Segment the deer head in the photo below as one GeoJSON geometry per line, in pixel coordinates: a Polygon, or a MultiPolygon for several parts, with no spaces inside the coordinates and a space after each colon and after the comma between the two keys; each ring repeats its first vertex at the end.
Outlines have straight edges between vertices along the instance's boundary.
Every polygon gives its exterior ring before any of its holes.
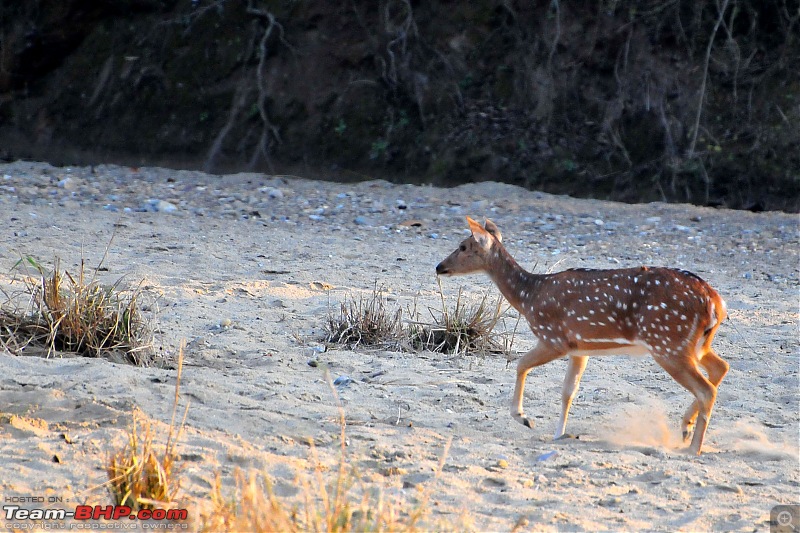
{"type": "Polygon", "coordinates": [[[494,223],[486,218],[485,228],[470,217],[466,217],[472,233],[470,237],[462,241],[457,249],[444,260],[436,266],[436,275],[459,275],[477,272],[488,271],[488,262],[493,252],[493,248],[502,246],[502,236],[500,231],[494,223]]]}

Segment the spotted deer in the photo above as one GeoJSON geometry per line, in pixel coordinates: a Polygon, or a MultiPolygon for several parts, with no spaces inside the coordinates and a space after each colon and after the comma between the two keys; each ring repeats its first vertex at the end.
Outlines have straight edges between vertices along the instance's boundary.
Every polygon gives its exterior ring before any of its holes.
{"type": "Polygon", "coordinates": [[[504,248],[500,230],[488,218],[484,227],[467,216],[472,235],[460,243],[459,247],[436,267],[437,275],[460,275],[484,271],[489,276],[509,303],[525,317],[539,343],[518,362],[515,388],[511,405],[511,414],[517,421],[530,428],[534,425],[524,414],[522,402],[526,376],[533,368],[563,357],[570,358],[562,390],[562,408],[554,439],[564,438],[569,410],[576,393],[589,356],[609,354],[644,355],[648,354],[681,385],[696,397],[682,418],[683,439],[687,441],[696,422],[689,451],[699,456],[719,385],[730,366],[710,347],[715,334],[727,315],[725,302],[711,286],[695,274],[684,270],[656,267],[597,270],[573,269],[551,274],[533,274],[523,269],[504,248]],[[705,368],[708,378],[701,373],[700,367],[705,368]]]}

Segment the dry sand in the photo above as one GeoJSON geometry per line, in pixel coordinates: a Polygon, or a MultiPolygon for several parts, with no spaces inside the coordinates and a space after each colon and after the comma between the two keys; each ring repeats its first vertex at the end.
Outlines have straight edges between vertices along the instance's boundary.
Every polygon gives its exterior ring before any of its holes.
{"type": "MultiPolygon", "coordinates": [[[[261,469],[273,476],[279,494],[294,495],[295,468],[309,458],[308,438],[315,440],[322,462],[337,461],[338,409],[322,368],[354,381],[337,389],[347,418],[348,453],[365,479],[381,483],[391,496],[429,486],[431,515],[457,522],[464,512],[475,529],[508,531],[524,516],[527,530],[765,531],[773,505],[800,503],[798,379],[798,216],[779,213],[754,213],[660,204],[629,205],[552,196],[494,183],[468,185],[448,190],[373,182],[338,184],[249,174],[223,177],[161,169],[59,169],[31,162],[1,166],[0,284],[7,290],[20,288],[14,262],[28,254],[49,265],[59,255],[66,270],[75,269],[82,257],[96,266],[114,233],[102,279],[142,285],[158,310],[156,344],[173,357],[182,339],[188,341],[180,405],[191,404],[179,450],[184,461],[183,502],[206,500],[216,471],[228,480],[236,467],[261,469]],[[350,295],[369,295],[378,282],[398,306],[441,307],[434,268],[467,233],[463,215],[492,218],[503,231],[507,248],[524,267],[541,272],[568,268],[664,265],[691,269],[714,285],[728,302],[729,316],[714,344],[732,368],[722,385],[701,457],[684,454],[677,424],[691,397],[649,358],[608,357],[591,359],[567,428],[581,439],[552,442],[566,362],[558,360],[530,373],[524,406],[537,425],[531,431],[508,415],[515,368],[502,356],[455,357],[431,353],[322,349],[319,340],[327,313],[350,295]],[[453,440],[440,478],[433,475],[449,438],[453,440]]],[[[123,443],[134,406],[156,421],[169,422],[176,370],[134,367],[98,359],[0,355],[0,495],[64,497],[67,506],[108,502],[103,465],[108,450],[123,443]]],[[[459,287],[475,299],[491,288],[488,278],[475,276],[442,280],[450,304],[459,287]]],[[[513,350],[520,353],[534,344],[531,333],[520,326],[513,350]]]]}

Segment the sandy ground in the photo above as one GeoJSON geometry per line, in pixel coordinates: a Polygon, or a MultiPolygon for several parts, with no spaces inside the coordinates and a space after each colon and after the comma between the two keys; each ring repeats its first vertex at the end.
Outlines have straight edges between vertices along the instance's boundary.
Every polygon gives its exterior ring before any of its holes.
{"type": "MultiPolygon", "coordinates": [[[[174,357],[183,338],[187,344],[180,405],[191,404],[179,449],[184,463],[183,502],[207,500],[215,472],[228,479],[236,467],[261,469],[273,476],[279,494],[294,495],[295,468],[309,458],[308,438],[314,439],[322,461],[334,463],[338,455],[338,409],[323,370],[353,381],[337,388],[347,419],[348,453],[363,477],[397,496],[429,486],[431,517],[458,521],[464,512],[475,529],[508,531],[524,516],[527,530],[765,531],[773,505],[800,503],[798,340],[798,216],[779,213],[753,213],[660,204],[628,205],[551,196],[489,182],[447,190],[373,182],[338,184],[252,175],[219,177],[157,169],[58,169],[36,164],[1,166],[0,282],[5,289],[20,287],[13,266],[21,255],[32,255],[49,266],[57,255],[66,269],[75,269],[82,256],[96,266],[114,233],[102,279],[141,285],[156,307],[156,342],[165,355],[174,357]],[[524,402],[537,427],[528,430],[509,417],[515,367],[502,356],[453,357],[439,354],[322,349],[319,341],[326,315],[347,297],[370,294],[376,283],[384,286],[393,305],[441,308],[434,268],[466,234],[464,215],[492,218],[503,231],[507,248],[524,267],[541,272],[577,267],[672,266],[691,269],[714,285],[728,302],[729,316],[714,344],[732,368],[722,385],[701,457],[684,454],[677,424],[691,397],[649,358],[608,357],[591,359],[567,427],[581,439],[552,442],[566,361],[556,361],[530,373],[524,402]],[[141,209],[148,196],[170,202],[176,209],[141,209]],[[453,439],[440,478],[434,472],[449,439],[453,439]],[[245,191],[239,199],[227,200],[230,191],[245,191]]],[[[103,466],[107,451],[122,444],[134,407],[159,422],[169,422],[176,376],[175,369],[139,368],[98,359],[0,355],[0,493],[4,497],[63,497],[67,505],[108,503],[103,466]]],[[[479,275],[442,280],[449,304],[461,286],[474,299],[492,287],[479,275]]],[[[514,345],[515,357],[534,344],[533,336],[521,328],[514,345]]]]}

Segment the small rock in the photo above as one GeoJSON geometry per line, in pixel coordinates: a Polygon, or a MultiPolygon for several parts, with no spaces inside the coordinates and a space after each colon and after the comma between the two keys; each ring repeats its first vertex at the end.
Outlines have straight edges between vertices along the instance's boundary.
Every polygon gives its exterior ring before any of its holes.
{"type": "Polygon", "coordinates": [[[208,344],[206,338],[202,336],[197,336],[199,337],[195,337],[187,344],[191,347],[197,347],[208,346],[208,344]]]}
{"type": "Polygon", "coordinates": [[[605,507],[609,507],[621,504],[621,499],[615,496],[613,497],[606,498],[598,501],[598,505],[605,507]]]}
{"type": "Polygon", "coordinates": [[[348,376],[344,375],[345,376],[340,376],[336,378],[333,382],[334,385],[338,387],[342,387],[343,388],[353,383],[354,381],[353,379],[348,376]]]}
{"type": "Polygon", "coordinates": [[[267,187],[262,189],[268,196],[269,198],[274,199],[282,199],[284,196],[284,192],[280,189],[272,187],[267,187]]]}
{"type": "Polygon", "coordinates": [[[526,529],[530,522],[528,518],[524,516],[520,516],[516,522],[511,530],[514,531],[526,529]]]}
{"type": "Polygon", "coordinates": [[[232,324],[232,320],[229,318],[225,318],[221,320],[219,324],[221,328],[227,328],[231,326],[232,324]]]}
{"type": "Polygon", "coordinates": [[[539,455],[536,460],[541,462],[546,461],[552,458],[555,458],[558,454],[559,453],[555,450],[539,455]]]}
{"type": "Polygon", "coordinates": [[[595,225],[600,226],[604,225],[605,224],[603,220],[601,219],[595,219],[593,222],[595,225]]]}
{"type": "Polygon", "coordinates": [[[725,485],[721,484],[716,487],[720,489],[727,492],[731,492],[739,495],[744,494],[744,492],[740,486],[735,484],[736,485],[725,485]]]}
{"type": "Polygon", "coordinates": [[[358,216],[352,221],[357,225],[364,225],[362,226],[370,225],[370,220],[363,216],[358,216]]]}
{"type": "Polygon", "coordinates": [[[317,354],[323,353],[327,350],[326,349],[324,345],[316,345],[318,346],[314,346],[306,348],[305,351],[309,356],[313,356],[317,354]]]}
{"type": "Polygon", "coordinates": [[[509,464],[507,460],[503,459],[499,459],[496,464],[498,468],[504,469],[508,468],[509,464]]]}
{"type": "Polygon", "coordinates": [[[170,202],[164,200],[158,199],[150,199],[148,202],[151,209],[156,212],[172,213],[177,211],[177,206],[170,202]]]}

